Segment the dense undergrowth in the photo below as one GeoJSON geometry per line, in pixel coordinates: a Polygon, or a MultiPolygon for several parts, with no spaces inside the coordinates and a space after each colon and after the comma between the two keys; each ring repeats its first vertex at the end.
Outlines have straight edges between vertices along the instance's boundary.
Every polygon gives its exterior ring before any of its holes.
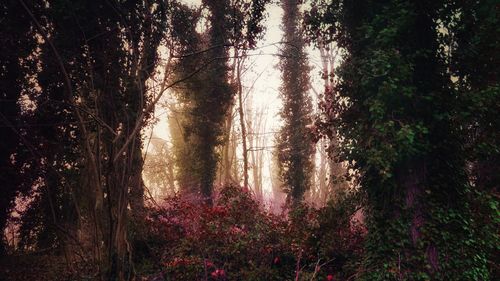
{"type": "Polygon", "coordinates": [[[282,214],[276,215],[266,210],[246,192],[237,187],[231,186],[222,189],[210,206],[201,200],[191,197],[174,197],[167,200],[159,207],[150,209],[146,220],[135,225],[132,237],[134,248],[137,274],[156,280],[285,280],[347,280],[353,278],[362,253],[364,229],[359,223],[352,219],[358,205],[355,196],[348,194],[339,195],[336,202],[331,202],[325,207],[316,210],[304,204],[284,209],[282,214]]]}

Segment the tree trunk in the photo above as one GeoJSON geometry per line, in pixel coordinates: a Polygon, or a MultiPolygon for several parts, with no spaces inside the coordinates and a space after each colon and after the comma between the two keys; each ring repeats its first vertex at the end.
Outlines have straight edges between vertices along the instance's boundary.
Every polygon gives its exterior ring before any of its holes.
{"type": "Polygon", "coordinates": [[[243,62],[243,58],[239,56],[238,51],[236,49],[238,62],[236,68],[237,74],[237,86],[238,98],[239,108],[238,108],[240,123],[242,137],[243,171],[243,180],[244,178],[243,187],[248,189],[248,163],[247,136],[244,113],[243,104],[242,82],[241,81],[241,70],[243,62]]]}

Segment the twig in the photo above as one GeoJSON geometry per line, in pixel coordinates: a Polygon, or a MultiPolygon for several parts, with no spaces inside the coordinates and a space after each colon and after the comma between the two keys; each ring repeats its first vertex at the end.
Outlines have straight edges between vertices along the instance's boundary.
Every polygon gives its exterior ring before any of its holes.
{"type": "Polygon", "coordinates": [[[302,250],[301,250],[298,257],[296,265],[296,272],[295,281],[299,281],[299,277],[301,269],[300,268],[300,263],[302,255],[302,250]]]}

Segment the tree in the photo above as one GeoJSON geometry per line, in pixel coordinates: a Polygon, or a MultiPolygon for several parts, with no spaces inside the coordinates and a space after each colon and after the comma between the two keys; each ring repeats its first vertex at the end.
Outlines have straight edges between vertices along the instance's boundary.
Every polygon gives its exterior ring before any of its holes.
{"type": "MultiPolygon", "coordinates": [[[[347,171],[344,165],[338,157],[340,151],[339,144],[340,137],[336,133],[334,129],[329,132],[329,138],[322,137],[318,138],[316,151],[319,156],[319,163],[315,166],[315,170],[317,179],[315,188],[315,192],[311,192],[311,201],[324,204],[330,199],[334,198],[338,193],[346,190],[349,186],[347,179],[347,171]]],[[[316,39],[317,43],[315,47],[319,50],[321,62],[321,76],[324,88],[322,93],[318,93],[312,86],[311,88],[315,93],[317,98],[318,106],[317,112],[315,112],[315,123],[322,123],[324,119],[332,109],[324,106],[327,105],[332,106],[337,106],[334,88],[338,82],[335,73],[335,68],[338,63],[339,58],[340,48],[333,42],[324,41],[321,36],[316,39]]],[[[312,128],[313,133],[316,124],[312,128]]]]}
{"type": "Polygon", "coordinates": [[[285,0],[282,5],[284,12],[282,24],[284,31],[284,40],[285,44],[281,52],[282,58],[279,65],[282,72],[283,83],[280,90],[283,103],[283,107],[280,114],[284,123],[277,137],[278,159],[280,167],[280,173],[289,201],[298,202],[303,199],[304,192],[310,188],[313,168],[313,162],[314,144],[307,128],[311,123],[312,102],[308,95],[309,83],[307,58],[303,33],[299,25],[300,21],[299,2],[292,0],[285,0]]]}
{"type": "Polygon", "coordinates": [[[221,186],[226,184],[235,183],[235,184],[240,182],[240,175],[236,152],[237,154],[237,150],[238,142],[239,138],[237,133],[237,129],[234,123],[237,112],[234,109],[234,103],[232,103],[228,111],[228,114],[226,118],[223,130],[223,145],[220,149],[220,161],[218,167],[218,179],[217,183],[221,186]]]}
{"type": "Polygon", "coordinates": [[[497,115],[500,110],[500,73],[497,65],[500,60],[500,37],[498,4],[494,1],[461,1],[443,9],[443,29],[447,32],[442,32],[440,38],[443,43],[443,54],[449,66],[450,75],[454,78],[454,86],[458,93],[459,115],[457,119],[464,137],[464,142],[468,177],[475,192],[472,203],[475,218],[478,222],[478,232],[488,253],[486,257],[489,262],[490,275],[493,280],[500,272],[494,261],[499,259],[498,248],[500,237],[496,231],[500,226],[498,216],[500,176],[500,122],[497,115]]]}
{"type": "Polygon", "coordinates": [[[262,202],[264,198],[263,187],[263,178],[264,154],[266,143],[266,120],[264,117],[267,110],[264,108],[256,111],[252,111],[251,105],[247,105],[247,111],[246,116],[249,116],[246,121],[248,130],[248,137],[250,160],[250,167],[252,171],[252,183],[256,198],[262,202]]]}
{"type": "MultiPolygon", "coordinates": [[[[208,1],[203,1],[203,7],[207,9],[209,26],[202,35],[197,32],[194,25],[182,26],[185,21],[178,19],[178,29],[174,35],[178,43],[176,52],[179,58],[177,75],[181,77],[192,73],[193,75],[178,86],[176,90],[184,115],[182,125],[183,139],[189,148],[178,155],[177,159],[185,159],[189,161],[177,161],[180,178],[188,179],[184,188],[191,192],[198,192],[210,202],[212,194],[219,156],[217,149],[226,141],[227,135],[224,131],[227,118],[231,115],[230,111],[236,92],[235,85],[229,83],[230,71],[228,64],[230,47],[235,48],[234,54],[239,54],[237,50],[255,48],[255,41],[263,30],[260,24],[263,17],[264,5],[270,1],[265,0],[259,1],[208,1]]],[[[195,22],[200,19],[200,15],[186,7],[178,6],[181,11],[189,18],[195,22]]]]}
{"type": "Polygon", "coordinates": [[[203,68],[198,68],[202,65],[206,65],[204,54],[194,54],[202,45],[202,35],[195,30],[196,25],[190,23],[199,21],[201,16],[199,12],[184,5],[176,5],[171,19],[173,28],[171,52],[181,58],[175,63],[173,76],[173,80],[178,80],[193,75],[173,88],[177,101],[177,105],[171,107],[169,119],[169,126],[172,138],[174,158],[176,169],[176,179],[179,184],[180,190],[184,192],[200,192],[199,184],[203,175],[203,168],[197,154],[198,148],[202,146],[201,139],[197,137],[194,127],[203,116],[197,112],[198,103],[204,101],[204,97],[196,97],[204,93],[203,86],[203,68]]]}
{"type": "MultiPolygon", "coordinates": [[[[151,74],[157,62],[157,49],[165,30],[166,5],[161,1],[145,1],[91,4],[84,1],[39,1],[36,6],[28,6],[24,1],[19,0],[23,20],[31,25],[35,33],[31,38],[40,50],[30,54],[37,66],[35,75],[22,77],[27,81],[37,83],[41,90],[35,95],[36,109],[34,116],[38,126],[47,121],[47,127],[39,129],[29,140],[40,142],[41,151],[36,153],[38,162],[34,161],[39,171],[37,180],[29,188],[41,187],[40,204],[34,204],[31,209],[45,209],[52,213],[53,224],[61,234],[65,232],[58,218],[70,221],[74,209],[78,210],[80,202],[86,213],[77,213],[78,219],[84,218],[94,224],[90,229],[95,243],[95,257],[99,264],[101,272],[110,280],[132,279],[131,250],[127,238],[128,205],[134,214],[141,209],[143,188],[141,176],[142,160],[140,129],[146,121],[154,103],[147,94],[146,80],[151,74]]],[[[45,215],[41,220],[47,226],[45,215]]]]}
{"type": "MultiPolygon", "coordinates": [[[[25,80],[25,76],[32,74],[33,70],[32,62],[29,58],[35,48],[32,25],[27,14],[18,14],[22,7],[17,1],[3,1],[0,5],[0,18],[2,22],[0,29],[0,134],[3,138],[0,142],[0,191],[2,195],[0,199],[0,230],[2,234],[14,203],[15,197],[20,190],[22,180],[18,174],[23,155],[20,151],[28,149],[22,143],[21,126],[22,122],[21,117],[22,110],[19,103],[23,94],[29,93],[30,84],[25,80]]],[[[0,257],[4,254],[6,249],[2,238],[0,244],[0,257]]]]}
{"type": "Polygon", "coordinates": [[[168,196],[172,196],[176,194],[175,178],[173,168],[173,162],[171,149],[167,141],[158,137],[153,134],[147,146],[150,150],[146,152],[144,157],[145,161],[143,170],[145,183],[151,193],[151,195],[155,200],[163,199],[168,196]]]}
{"type": "Polygon", "coordinates": [[[335,89],[338,96],[327,108],[333,108],[323,128],[327,133],[332,129],[342,137],[341,147],[343,160],[349,161],[351,168],[359,172],[361,188],[367,197],[368,233],[363,280],[386,280],[413,279],[418,280],[489,279],[486,264],[485,242],[474,229],[477,224],[470,207],[472,193],[467,181],[463,144],[459,129],[462,124],[456,122],[460,108],[441,50],[439,24],[447,17],[455,17],[455,13],[440,14],[447,6],[447,1],[339,1],[332,3],[323,2],[310,12],[310,34],[314,37],[319,33],[327,35],[346,51],[338,71],[339,83],[335,89]]]}

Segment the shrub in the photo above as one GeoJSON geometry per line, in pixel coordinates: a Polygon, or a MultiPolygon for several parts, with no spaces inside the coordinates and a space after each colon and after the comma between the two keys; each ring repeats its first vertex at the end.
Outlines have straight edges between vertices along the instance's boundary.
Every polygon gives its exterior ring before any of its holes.
{"type": "Polygon", "coordinates": [[[267,211],[247,192],[235,186],[227,186],[222,189],[212,205],[208,205],[198,198],[186,196],[182,197],[178,196],[167,199],[161,208],[151,209],[144,230],[145,245],[150,247],[151,258],[158,260],[155,269],[161,270],[164,280],[295,280],[298,268],[300,280],[325,280],[349,275],[352,271],[346,266],[358,257],[362,246],[362,232],[358,226],[353,226],[348,218],[334,217],[346,214],[333,205],[317,210],[302,204],[279,215],[275,215],[267,211]]]}

